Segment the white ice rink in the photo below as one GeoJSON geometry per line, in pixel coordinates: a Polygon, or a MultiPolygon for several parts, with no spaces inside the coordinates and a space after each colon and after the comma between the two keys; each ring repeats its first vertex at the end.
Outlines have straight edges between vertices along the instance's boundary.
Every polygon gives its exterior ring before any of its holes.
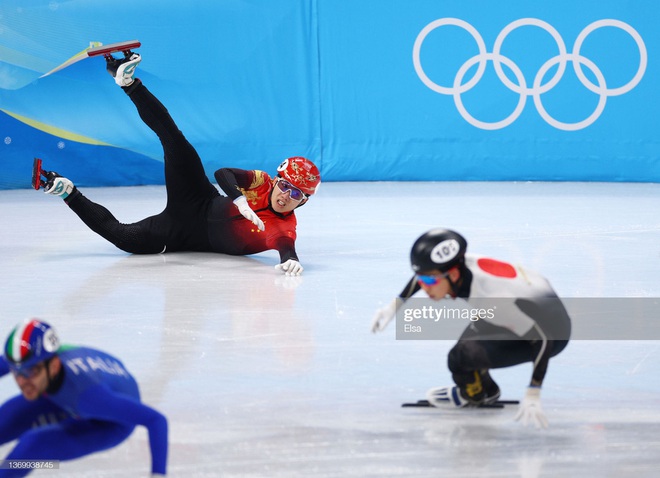
{"type": "MultiPolygon", "coordinates": [[[[120,357],[140,381],[144,401],[165,413],[170,421],[169,477],[521,477],[660,477],[660,341],[572,341],[564,352],[551,361],[541,397],[551,426],[546,430],[528,429],[513,421],[516,409],[448,411],[400,408],[401,403],[422,398],[428,388],[452,383],[445,360],[453,341],[396,341],[394,323],[383,334],[373,335],[369,327],[374,311],[397,295],[411,275],[407,254],[415,238],[436,225],[453,228],[467,236],[470,251],[528,266],[545,274],[562,297],[660,297],[660,184],[544,183],[327,183],[298,213],[298,252],[306,272],[300,278],[286,278],[273,269],[279,258],[275,252],[246,257],[191,253],[130,257],[94,234],[58,199],[30,190],[0,192],[1,343],[16,323],[34,315],[55,325],[64,343],[96,346],[120,357]]],[[[147,477],[150,463],[146,432],[140,428],[120,447],[73,462],[61,462],[59,471],[33,473],[43,477],[147,477]]],[[[160,212],[165,202],[163,187],[82,189],[87,196],[107,206],[124,223],[160,212]]],[[[530,378],[531,364],[493,371],[506,399],[520,399],[530,378]]],[[[19,392],[9,375],[0,381],[1,401],[19,392]]]]}

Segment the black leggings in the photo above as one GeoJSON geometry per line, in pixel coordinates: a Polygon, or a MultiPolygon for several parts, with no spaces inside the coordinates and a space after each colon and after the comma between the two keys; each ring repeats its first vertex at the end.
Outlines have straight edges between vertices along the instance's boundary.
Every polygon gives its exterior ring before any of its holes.
{"type": "MultiPolygon", "coordinates": [[[[463,385],[474,380],[474,371],[508,367],[534,361],[539,354],[539,344],[524,340],[508,330],[481,320],[474,323],[464,331],[459,340],[451,350],[448,357],[448,365],[456,384],[463,385]]],[[[571,329],[571,321],[566,310],[558,298],[538,298],[536,299],[518,299],[515,304],[536,322],[550,340],[550,357],[554,357],[562,351],[568,343],[571,329]]]]}
{"type": "Polygon", "coordinates": [[[196,251],[210,251],[207,228],[207,213],[210,203],[216,198],[220,196],[217,190],[207,178],[200,157],[178,128],[164,105],[137,79],[134,84],[124,89],[137,108],[140,118],[158,135],[164,151],[165,181],[167,196],[167,203],[163,212],[132,224],[122,224],[104,207],[93,202],[81,194],[73,194],[65,200],[69,206],[89,228],[119,248],[129,253],[148,254],[185,250],[196,251]]]}

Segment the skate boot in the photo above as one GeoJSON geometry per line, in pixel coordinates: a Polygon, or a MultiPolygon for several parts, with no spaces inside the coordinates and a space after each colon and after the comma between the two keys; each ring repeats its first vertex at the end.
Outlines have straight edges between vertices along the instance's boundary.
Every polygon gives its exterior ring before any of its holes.
{"type": "Polygon", "coordinates": [[[46,177],[45,185],[43,185],[45,193],[61,197],[63,199],[65,199],[75,191],[76,189],[72,182],[68,179],[63,177],[55,172],[42,171],[42,175],[46,177]]]}
{"type": "Polygon", "coordinates": [[[470,401],[463,396],[460,389],[456,386],[448,386],[446,387],[438,387],[430,389],[427,393],[426,398],[432,406],[439,408],[462,408],[470,405],[470,401]]]}
{"type": "MultiPolygon", "coordinates": [[[[469,373],[473,381],[466,383],[459,379],[464,386],[441,387],[432,389],[427,392],[427,399],[433,406],[440,407],[447,407],[460,408],[470,406],[474,406],[489,405],[495,403],[500,397],[500,390],[498,386],[491,377],[487,368],[469,373]]],[[[463,378],[463,376],[454,375],[454,380],[463,378]]]]}
{"type": "Polygon", "coordinates": [[[495,403],[499,400],[501,395],[499,386],[494,381],[489,374],[488,370],[480,370],[479,373],[483,386],[484,392],[485,392],[484,397],[481,403],[486,405],[495,403]]]}
{"type": "Polygon", "coordinates": [[[129,50],[123,52],[125,58],[117,59],[110,55],[105,56],[106,62],[106,69],[115,80],[118,85],[124,87],[130,86],[134,81],[135,70],[141,59],[140,55],[129,50]]]}
{"type": "Polygon", "coordinates": [[[488,369],[482,369],[480,370],[475,370],[465,375],[454,375],[453,377],[457,384],[460,384],[460,389],[464,397],[473,405],[477,405],[490,404],[496,402],[500,396],[500,389],[490,376],[488,369]]]}

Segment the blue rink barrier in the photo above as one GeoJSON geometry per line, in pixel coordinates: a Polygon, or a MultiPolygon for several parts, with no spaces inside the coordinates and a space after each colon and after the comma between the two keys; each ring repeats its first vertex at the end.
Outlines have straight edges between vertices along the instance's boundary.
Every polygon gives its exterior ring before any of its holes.
{"type": "Polygon", "coordinates": [[[156,136],[142,124],[132,104],[106,74],[102,58],[89,58],[47,74],[94,42],[109,43],[131,39],[142,41],[139,77],[165,103],[179,126],[199,152],[211,177],[214,170],[224,166],[263,169],[272,173],[285,156],[304,155],[318,163],[325,181],[435,180],[660,181],[660,144],[655,117],[660,97],[657,93],[660,35],[655,25],[660,4],[647,0],[629,4],[613,0],[535,2],[512,0],[508,2],[413,0],[282,0],[197,2],[192,9],[170,0],[153,4],[123,0],[71,1],[66,2],[9,0],[0,5],[0,189],[28,187],[32,157],[42,157],[46,167],[70,176],[82,186],[162,184],[162,152],[156,136]],[[98,18],[115,18],[122,10],[121,22],[99,22],[98,18]]]}

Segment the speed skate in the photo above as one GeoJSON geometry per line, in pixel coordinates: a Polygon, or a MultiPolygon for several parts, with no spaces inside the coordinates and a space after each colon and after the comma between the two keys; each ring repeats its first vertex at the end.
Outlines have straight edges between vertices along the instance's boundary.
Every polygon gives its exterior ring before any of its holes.
{"type": "Polygon", "coordinates": [[[128,41],[113,43],[105,45],[96,46],[87,50],[87,56],[90,57],[99,56],[103,56],[106,58],[110,57],[112,53],[117,52],[130,53],[132,49],[139,48],[141,44],[137,39],[128,41]]]}
{"type": "MultiPolygon", "coordinates": [[[[475,409],[473,408],[486,409],[500,409],[505,408],[506,405],[515,405],[519,404],[519,400],[498,400],[488,404],[470,405],[462,408],[475,409]]],[[[439,408],[432,405],[428,400],[424,399],[416,402],[411,402],[403,403],[401,406],[405,408],[439,408]]]]}
{"type": "Polygon", "coordinates": [[[89,46],[83,50],[41,76],[40,78],[44,78],[87,58],[99,56],[102,56],[107,59],[112,53],[121,52],[125,54],[133,49],[141,47],[141,42],[137,40],[128,40],[104,45],[100,42],[96,41],[90,42],[89,46]]]}

